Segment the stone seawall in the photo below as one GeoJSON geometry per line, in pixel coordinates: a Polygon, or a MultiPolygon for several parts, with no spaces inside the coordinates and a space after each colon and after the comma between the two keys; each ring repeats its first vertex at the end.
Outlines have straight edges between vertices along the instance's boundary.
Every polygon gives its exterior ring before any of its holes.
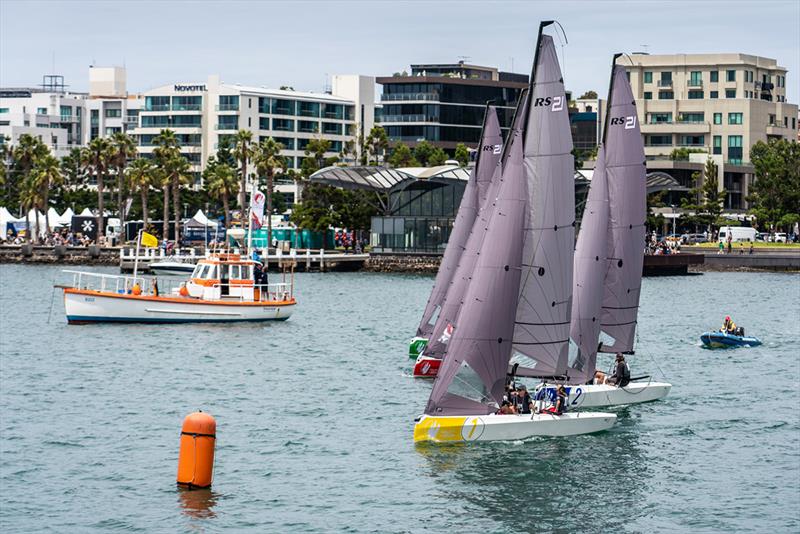
{"type": "Polygon", "coordinates": [[[364,265],[363,270],[371,272],[388,272],[411,273],[437,273],[441,260],[442,256],[412,255],[382,255],[371,255],[364,265]]]}
{"type": "Polygon", "coordinates": [[[120,249],[112,247],[102,247],[93,245],[86,247],[56,246],[39,246],[22,244],[24,245],[6,245],[0,246],[0,264],[49,264],[72,265],[119,265],[119,259],[120,249]]]}

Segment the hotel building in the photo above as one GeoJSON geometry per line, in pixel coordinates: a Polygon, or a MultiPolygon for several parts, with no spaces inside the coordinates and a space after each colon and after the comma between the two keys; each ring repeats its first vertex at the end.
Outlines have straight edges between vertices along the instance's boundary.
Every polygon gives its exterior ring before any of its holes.
{"type": "MultiPolygon", "coordinates": [[[[364,123],[367,128],[371,128],[374,111],[374,78],[359,76],[334,76],[332,94],[303,92],[284,89],[278,90],[224,83],[215,74],[203,82],[179,82],[159,87],[142,93],[144,103],[138,118],[138,125],[133,132],[137,137],[141,154],[152,154],[154,147],[153,141],[162,129],[169,128],[175,132],[180,142],[182,154],[190,160],[195,178],[195,187],[202,187],[201,173],[210,156],[214,155],[222,138],[233,139],[239,129],[252,131],[254,144],[271,137],[285,146],[282,153],[287,163],[287,169],[299,169],[307,145],[311,139],[323,138],[332,142],[327,157],[338,156],[350,141],[355,146],[359,124],[364,123]]],[[[290,180],[279,180],[275,188],[286,196],[287,204],[291,205],[298,196],[297,185],[290,180]]]]}
{"type": "MultiPolygon", "coordinates": [[[[757,142],[772,139],[797,139],[798,106],[786,102],[786,69],[772,59],[738,53],[734,54],[692,54],[658,55],[636,54],[619,58],[617,62],[628,70],[645,144],[648,171],[662,171],[674,177],[685,187],[695,187],[691,174],[702,170],[707,157],[711,157],[718,165],[720,187],[728,191],[724,208],[733,212],[748,209],[746,198],[754,178],[754,170],[750,162],[750,147],[757,142]],[[703,154],[691,154],[688,161],[672,161],[669,156],[675,148],[695,149],[703,154]]],[[[599,111],[604,112],[605,103],[601,102],[599,111]]]]}

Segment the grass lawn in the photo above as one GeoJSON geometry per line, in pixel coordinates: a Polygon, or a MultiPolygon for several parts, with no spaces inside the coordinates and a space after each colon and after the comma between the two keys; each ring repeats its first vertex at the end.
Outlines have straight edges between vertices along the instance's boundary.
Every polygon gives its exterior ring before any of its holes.
{"type": "MultiPolygon", "coordinates": [[[[754,249],[767,249],[771,248],[778,249],[800,249],[800,243],[770,243],[758,241],[754,243],[754,249]]],[[[691,248],[714,249],[718,249],[719,245],[717,242],[710,242],[706,243],[702,243],[690,245],[682,245],[681,248],[691,248]]],[[[738,242],[733,242],[732,245],[734,249],[738,249],[739,245],[738,242]]],[[[744,247],[749,249],[749,243],[745,242],[744,247]]]]}

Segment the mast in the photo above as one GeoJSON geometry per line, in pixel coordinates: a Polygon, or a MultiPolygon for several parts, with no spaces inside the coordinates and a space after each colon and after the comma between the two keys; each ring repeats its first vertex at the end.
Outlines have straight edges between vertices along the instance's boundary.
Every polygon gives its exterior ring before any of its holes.
{"type": "Polygon", "coordinates": [[[417,330],[417,335],[427,337],[431,336],[449,291],[452,286],[452,281],[469,238],[479,210],[484,202],[492,174],[499,158],[499,151],[494,148],[502,146],[502,138],[496,108],[487,103],[486,107],[481,138],[478,148],[478,157],[471,173],[462,197],[451,234],[430,295],[417,330]],[[487,150],[489,155],[482,156],[487,150]]]}

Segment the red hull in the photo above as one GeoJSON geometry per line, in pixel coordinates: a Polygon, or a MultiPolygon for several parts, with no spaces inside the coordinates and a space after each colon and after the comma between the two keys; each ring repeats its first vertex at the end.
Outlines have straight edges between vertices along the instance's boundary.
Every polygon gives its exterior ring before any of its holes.
{"type": "Polygon", "coordinates": [[[442,360],[420,356],[414,364],[413,375],[414,377],[427,378],[431,378],[436,377],[442,360]]]}

